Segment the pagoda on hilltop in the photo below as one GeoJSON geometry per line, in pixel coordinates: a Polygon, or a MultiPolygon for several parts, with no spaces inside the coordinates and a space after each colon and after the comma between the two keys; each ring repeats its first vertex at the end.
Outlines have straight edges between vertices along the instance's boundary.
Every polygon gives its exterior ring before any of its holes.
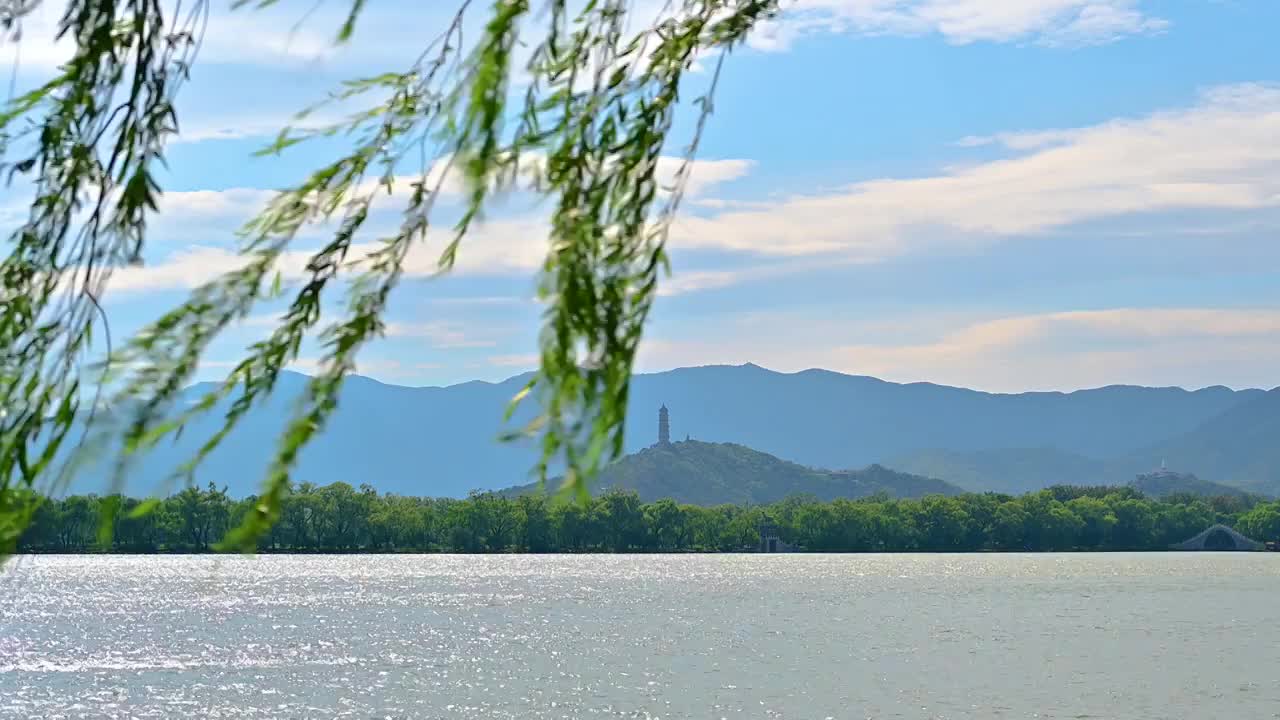
{"type": "Polygon", "coordinates": [[[670,445],[670,435],[669,412],[665,404],[660,407],[658,417],[658,437],[657,446],[663,446],[670,445]]]}

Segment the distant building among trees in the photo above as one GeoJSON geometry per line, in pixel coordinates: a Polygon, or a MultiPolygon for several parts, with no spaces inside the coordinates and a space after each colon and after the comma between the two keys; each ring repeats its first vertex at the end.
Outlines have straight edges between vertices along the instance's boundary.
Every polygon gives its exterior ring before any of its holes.
{"type": "Polygon", "coordinates": [[[1158,480],[1156,479],[1173,479],[1182,477],[1182,475],[1169,469],[1165,460],[1162,459],[1159,468],[1156,469],[1149,473],[1141,474],[1137,478],[1141,480],[1146,479],[1158,480]]]}
{"type": "Polygon", "coordinates": [[[793,552],[796,548],[782,540],[780,527],[767,515],[763,515],[758,526],[760,538],[759,552],[766,553],[793,552]]]}
{"type": "Polygon", "coordinates": [[[662,446],[670,445],[670,435],[669,412],[664,403],[659,409],[658,432],[658,438],[657,445],[662,446]]]}

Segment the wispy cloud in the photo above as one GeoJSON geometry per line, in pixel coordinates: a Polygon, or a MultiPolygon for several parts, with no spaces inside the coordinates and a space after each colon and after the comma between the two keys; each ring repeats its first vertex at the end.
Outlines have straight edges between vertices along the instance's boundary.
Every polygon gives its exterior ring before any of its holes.
{"type": "Polygon", "coordinates": [[[1085,221],[1132,214],[1191,209],[1247,210],[1277,205],[1280,196],[1280,87],[1253,84],[1221,87],[1209,91],[1192,107],[1075,129],[1010,133],[981,141],[1000,145],[1010,156],[928,177],[873,180],[852,185],[838,192],[793,197],[762,208],[683,218],[677,224],[673,240],[677,246],[729,249],[769,255],[827,254],[871,262],[941,245],[986,244],[1007,237],[1031,235],[1085,221]]]}
{"type": "Polygon", "coordinates": [[[751,37],[751,43],[761,50],[785,50],[805,35],[824,33],[872,35],[924,36],[937,35],[956,45],[983,42],[1032,42],[1046,46],[1071,47],[1109,43],[1127,37],[1159,33],[1167,29],[1169,22],[1146,11],[1156,3],[1140,0],[793,0],[783,3],[783,14],[751,37]]]}
{"type": "MultiPolygon", "coordinates": [[[[758,27],[748,39],[753,48],[768,51],[785,50],[807,35],[828,34],[939,36],[955,44],[982,42],[1032,42],[1049,46],[1075,46],[1108,43],[1127,37],[1163,32],[1170,22],[1152,13],[1155,0],[785,0],[781,17],[758,27]]],[[[421,51],[424,36],[417,28],[424,25],[429,32],[443,30],[454,8],[422,8],[410,3],[390,2],[364,9],[362,30],[350,45],[338,46],[333,39],[343,16],[341,7],[318,4],[309,11],[287,3],[263,9],[247,8],[233,11],[222,3],[214,3],[199,55],[199,64],[290,67],[363,66],[373,62],[403,65],[421,51]],[[405,28],[402,18],[407,11],[417,16],[414,32],[405,28]]],[[[9,43],[0,46],[0,56],[10,63],[20,57],[24,69],[49,72],[71,57],[72,45],[66,38],[55,42],[59,8],[43,3],[24,19],[21,50],[9,43]]],[[[633,6],[632,31],[672,12],[666,0],[637,0],[633,6]]],[[[225,125],[215,132],[237,133],[237,127],[225,125]]],[[[482,22],[483,13],[472,13],[472,22],[482,22]]],[[[222,135],[194,132],[209,138],[222,135]]]]}
{"type": "Polygon", "coordinates": [[[426,340],[432,347],[439,349],[478,348],[492,347],[497,344],[494,339],[476,337],[460,323],[435,321],[437,322],[389,322],[385,328],[385,336],[393,338],[418,338],[426,340]]]}
{"type": "MultiPolygon", "coordinates": [[[[290,12],[282,8],[232,11],[226,3],[213,2],[197,58],[200,64],[281,65],[299,66],[328,59],[339,52],[331,35],[318,30],[321,22],[298,24],[306,15],[300,12],[290,12]]],[[[58,3],[40,3],[21,19],[21,41],[0,43],[0,55],[5,61],[19,63],[23,70],[46,73],[52,71],[72,57],[75,48],[73,39],[67,36],[57,39],[57,29],[62,10],[58,3]]],[[[163,9],[172,16],[175,6],[166,3],[163,9]]]]}
{"type": "Polygon", "coordinates": [[[848,262],[837,259],[792,258],[784,259],[773,259],[763,262],[726,269],[684,269],[677,263],[671,277],[665,280],[659,288],[658,295],[662,297],[678,296],[729,287],[746,282],[756,281],[823,269],[831,269],[848,262]]]}
{"type": "MultiPolygon", "coordinates": [[[[117,270],[110,285],[112,293],[193,288],[243,264],[243,260],[233,249],[236,229],[263,208],[275,192],[256,188],[231,188],[220,190],[170,191],[162,196],[160,210],[148,235],[156,246],[181,244],[185,247],[149,265],[117,270]]],[[[464,242],[453,271],[457,274],[528,274],[541,265],[547,249],[548,225],[543,214],[494,219],[474,227],[464,242]]],[[[389,192],[376,188],[377,181],[367,181],[365,191],[379,190],[367,235],[369,239],[353,244],[347,259],[358,260],[380,247],[374,239],[399,223],[399,211],[419,176],[394,177],[389,192]]],[[[753,165],[747,160],[697,160],[690,174],[687,191],[692,197],[743,176],[753,165]]],[[[405,275],[412,277],[432,277],[439,272],[440,253],[450,235],[445,227],[431,241],[414,245],[404,263],[405,275]]],[[[279,267],[286,280],[302,277],[310,253],[303,249],[284,254],[279,267]]],[[[429,172],[429,182],[441,181],[442,193],[452,196],[461,191],[461,186],[444,175],[443,168],[429,172]]],[[[661,158],[658,173],[665,183],[672,182],[681,161],[673,158],[661,158]]],[[[319,225],[307,228],[302,237],[320,238],[327,230],[319,225]]]]}
{"type": "MultiPolygon", "coordinates": [[[[435,365],[423,363],[410,363],[388,358],[377,358],[357,361],[353,374],[388,380],[402,380],[419,376],[423,370],[435,369],[435,365]]],[[[300,357],[288,365],[286,369],[309,375],[314,375],[322,371],[323,361],[320,357],[300,357]]]]}
{"type": "Polygon", "coordinates": [[[493,367],[530,369],[538,367],[540,360],[540,356],[536,354],[509,354],[507,355],[498,355],[487,358],[487,363],[493,367]]]}
{"type": "MultiPolygon", "coordinates": [[[[809,262],[874,263],[912,254],[979,250],[1004,239],[1054,233],[1088,221],[1187,210],[1251,211],[1280,205],[1280,86],[1248,84],[1211,88],[1193,106],[1077,128],[1011,132],[967,141],[997,147],[1006,157],[923,177],[864,181],[836,191],[728,206],[701,216],[683,216],[672,230],[671,245],[676,250],[711,249],[768,257],[809,258],[809,262]]],[[[250,187],[223,190],[167,193],[151,235],[161,248],[167,236],[188,243],[187,247],[145,267],[120,270],[111,287],[113,292],[193,287],[239,265],[241,259],[230,249],[231,231],[265,203],[271,192],[250,187]],[[206,239],[219,228],[228,241],[224,246],[206,239]]],[[[464,244],[455,271],[459,275],[520,275],[534,272],[545,257],[548,226],[542,214],[495,219],[477,228],[464,244]]],[[[676,275],[661,292],[670,295],[723,287],[757,277],[806,269],[799,261],[791,270],[692,269],[676,275]]],[[[715,189],[748,173],[754,165],[747,160],[699,160],[689,186],[694,199],[712,200],[715,189]]],[[[430,242],[413,247],[404,265],[408,277],[427,277],[437,274],[441,242],[430,242]]],[[[409,178],[401,178],[379,207],[386,209],[370,229],[370,239],[395,225],[395,203],[407,190],[409,178]]],[[[286,254],[280,267],[287,279],[301,277],[309,253],[300,250],[286,254]]],[[[358,259],[376,246],[371,240],[358,242],[348,257],[358,259]]],[[[678,160],[663,159],[663,174],[672,175],[678,160]]]]}
{"type": "MultiPolygon", "coordinates": [[[[454,275],[506,275],[532,272],[544,258],[547,238],[545,223],[540,219],[515,219],[490,222],[474,229],[467,239],[454,268],[454,275]]],[[[145,265],[117,269],[111,277],[109,288],[110,294],[191,289],[244,266],[247,260],[233,249],[210,246],[192,246],[173,252],[162,260],[145,265]]],[[[440,272],[439,260],[443,241],[414,244],[403,262],[403,274],[407,277],[432,277],[440,272]]],[[[285,281],[292,282],[304,277],[312,250],[295,250],[283,253],[276,267],[285,281]]],[[[357,263],[383,247],[380,243],[371,241],[352,244],[347,256],[348,262],[357,263]]]]}
{"type": "Polygon", "coordinates": [[[1194,385],[1212,383],[1269,387],[1276,384],[1263,369],[1280,358],[1280,309],[1147,308],[1065,312],[997,318],[957,328],[930,342],[898,346],[871,344],[844,345],[831,353],[843,367],[858,367],[859,371],[904,379],[938,379],[999,390],[1084,387],[1115,383],[1194,385]]]}
{"type": "MultiPolygon", "coordinates": [[[[274,190],[251,187],[233,187],[219,190],[168,191],[161,196],[161,207],[156,217],[188,226],[191,220],[207,221],[221,218],[226,221],[242,222],[261,210],[275,194],[274,190]]],[[[429,167],[425,174],[407,174],[392,176],[388,182],[376,177],[366,179],[355,190],[357,195],[374,194],[374,210],[399,210],[414,191],[416,184],[425,181],[429,188],[438,188],[443,198],[456,198],[466,190],[460,176],[447,159],[442,159],[429,167]]],[[[685,193],[689,199],[700,199],[712,190],[748,175],[754,166],[753,161],[742,159],[707,159],[694,160],[686,180],[685,193]]],[[[667,188],[674,184],[683,159],[665,156],[659,159],[654,173],[660,187],[667,188]]],[[[531,155],[521,159],[522,177],[531,178],[541,173],[544,160],[539,156],[531,155]]],[[[528,184],[509,188],[516,192],[529,192],[532,188],[528,184]]]]}
{"type": "Polygon", "coordinates": [[[537,301],[531,296],[499,295],[497,296],[472,296],[438,297],[428,298],[426,302],[433,305],[481,307],[533,306],[537,301]]]}
{"type": "Polygon", "coordinates": [[[206,141],[235,140],[250,138],[273,138],[286,128],[290,128],[294,133],[325,129],[342,123],[349,118],[337,110],[322,113],[317,112],[301,119],[297,116],[300,108],[287,109],[283,108],[275,112],[241,113],[181,113],[182,120],[178,135],[171,140],[171,144],[197,143],[206,141]]]}
{"type": "Polygon", "coordinates": [[[1197,387],[1213,384],[1269,388],[1276,385],[1273,366],[1280,361],[1280,308],[1116,308],[1012,315],[960,320],[950,314],[861,322],[832,323],[781,313],[766,317],[742,318],[724,328],[711,328],[698,339],[646,338],[641,351],[641,367],[652,370],[695,364],[756,362],[785,372],[820,367],[902,382],[928,381],[994,391],[1020,392],[1028,389],[1067,390],[1121,383],[1197,387]],[[748,323],[755,332],[743,332],[748,323]]]}

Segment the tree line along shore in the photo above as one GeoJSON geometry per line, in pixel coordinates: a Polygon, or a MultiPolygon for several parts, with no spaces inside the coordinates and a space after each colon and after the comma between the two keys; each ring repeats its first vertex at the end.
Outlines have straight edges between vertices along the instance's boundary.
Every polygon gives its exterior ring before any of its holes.
{"type": "MultiPolygon", "coordinates": [[[[463,500],[380,494],[370,487],[335,483],[324,487],[300,484],[285,498],[279,520],[257,546],[260,552],[440,552],[444,553],[563,552],[735,552],[759,548],[761,523],[769,522],[788,544],[813,552],[914,552],[1164,550],[1218,522],[1258,540],[1280,538],[1280,503],[1254,497],[1144,496],[1133,488],[1060,486],[1015,497],[991,493],[899,499],[882,496],[825,502],[801,496],[762,506],[725,505],[706,507],[663,500],[644,502],[634,492],[610,491],[584,502],[564,501],[539,493],[510,498],[493,493],[475,493],[463,500]]],[[[256,498],[234,499],[224,489],[191,487],[163,499],[143,500],[118,496],[76,495],[58,499],[30,497],[31,523],[9,552],[28,553],[116,552],[121,553],[208,552],[256,506],[256,498]]]]}

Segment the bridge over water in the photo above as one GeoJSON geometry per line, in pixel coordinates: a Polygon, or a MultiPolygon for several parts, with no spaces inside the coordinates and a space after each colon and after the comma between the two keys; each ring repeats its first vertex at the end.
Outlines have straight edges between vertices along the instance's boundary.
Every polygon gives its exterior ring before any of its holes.
{"type": "Polygon", "coordinates": [[[1240,551],[1264,550],[1264,544],[1253,540],[1222,524],[1216,524],[1184,542],[1172,545],[1171,549],[1177,550],[1240,551]]]}

